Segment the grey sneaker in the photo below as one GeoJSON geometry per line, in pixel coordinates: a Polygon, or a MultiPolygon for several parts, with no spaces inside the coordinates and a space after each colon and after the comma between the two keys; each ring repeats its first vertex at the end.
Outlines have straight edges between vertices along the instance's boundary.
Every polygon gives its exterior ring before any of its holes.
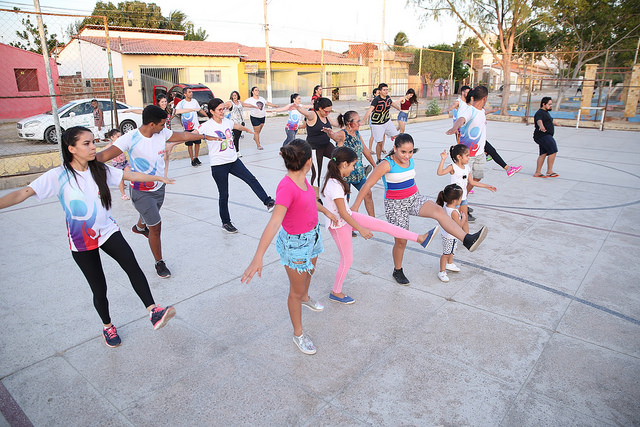
{"type": "Polygon", "coordinates": [[[236,233],[238,232],[237,228],[232,225],[231,223],[226,223],[222,225],[223,230],[224,230],[228,233],[236,233]]]}
{"type": "Polygon", "coordinates": [[[307,307],[313,311],[318,312],[322,311],[324,308],[324,306],[310,297],[308,301],[302,301],[302,305],[307,307]]]}
{"type": "Polygon", "coordinates": [[[303,332],[300,337],[293,335],[293,340],[301,352],[311,355],[316,353],[316,349],[313,343],[309,337],[303,332]]]}

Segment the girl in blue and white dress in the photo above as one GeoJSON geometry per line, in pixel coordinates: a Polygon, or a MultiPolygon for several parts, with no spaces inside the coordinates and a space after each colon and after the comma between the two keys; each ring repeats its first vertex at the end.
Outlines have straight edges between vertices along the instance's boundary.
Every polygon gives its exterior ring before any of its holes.
{"type": "MultiPolygon", "coordinates": [[[[449,216],[463,229],[468,230],[467,216],[459,211],[458,208],[462,200],[463,190],[458,184],[449,184],[438,194],[436,202],[438,205],[442,206],[448,216],[449,216]]],[[[443,282],[450,282],[446,271],[459,272],[460,268],[453,263],[453,257],[457,243],[457,239],[442,229],[442,241],[443,253],[440,259],[440,269],[437,277],[443,282]]]]}
{"type": "Polygon", "coordinates": [[[69,244],[74,260],[85,276],[93,294],[93,304],[104,325],[103,336],[107,347],[117,347],[122,343],[115,326],[111,322],[107,297],[107,285],[100,258],[100,249],[115,260],[127,274],[134,290],[147,309],[155,330],[163,327],[175,314],[175,309],[169,305],[165,308],[156,306],[146,278],[139,266],[131,249],[111,215],[110,209],[112,202],[110,187],[119,185],[123,178],[133,182],[152,182],[157,181],[169,184],[174,181],[164,177],[117,169],[96,160],[96,148],[93,141],[93,134],[90,129],[78,126],[70,128],[63,133],[61,147],[63,158],[63,165],[50,170],[35,180],[28,186],[10,193],[0,198],[0,209],[16,205],[35,195],[39,201],[56,195],[65,213],[69,244]]]}
{"type": "MultiPolygon", "coordinates": [[[[416,151],[412,136],[406,133],[398,135],[394,142],[394,147],[386,158],[378,164],[369,177],[359,193],[351,209],[356,213],[366,194],[382,177],[385,185],[385,195],[384,204],[387,221],[402,228],[409,229],[409,215],[432,218],[436,220],[443,229],[463,242],[464,246],[470,251],[474,251],[486,236],[488,228],[482,227],[477,233],[468,234],[446,214],[444,210],[419,192],[415,180],[416,173],[413,155],[416,151]]],[[[396,238],[392,253],[394,264],[393,276],[397,283],[407,286],[410,282],[403,273],[402,262],[407,240],[396,238]]]]}

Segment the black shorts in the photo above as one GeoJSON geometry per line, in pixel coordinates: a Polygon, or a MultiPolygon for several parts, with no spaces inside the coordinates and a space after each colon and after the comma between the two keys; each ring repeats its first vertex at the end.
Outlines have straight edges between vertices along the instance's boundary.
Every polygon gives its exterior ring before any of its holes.
{"type": "Polygon", "coordinates": [[[540,137],[534,138],[534,140],[539,146],[539,155],[551,155],[557,153],[558,151],[557,145],[555,139],[550,135],[544,135],[540,137]]]}
{"type": "Polygon", "coordinates": [[[254,127],[262,125],[265,123],[265,117],[258,118],[256,117],[250,116],[251,123],[254,127]]]}
{"type": "MultiPolygon", "coordinates": [[[[195,141],[186,141],[185,144],[187,146],[192,146],[194,144],[201,144],[202,141],[201,140],[197,140],[195,141]]],[[[195,130],[185,130],[185,132],[192,132],[195,130]]]]}

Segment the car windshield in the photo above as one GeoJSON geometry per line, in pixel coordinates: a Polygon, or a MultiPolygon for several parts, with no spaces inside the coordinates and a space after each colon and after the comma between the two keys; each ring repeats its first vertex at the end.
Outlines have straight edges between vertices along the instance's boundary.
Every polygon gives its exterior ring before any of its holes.
{"type": "MultiPolygon", "coordinates": [[[[71,102],[66,104],[61,107],[58,108],[58,114],[62,114],[77,104],[76,100],[71,102]]],[[[45,113],[45,114],[50,115],[52,115],[52,110],[50,110],[45,113]]]]}
{"type": "Polygon", "coordinates": [[[193,98],[197,100],[199,104],[205,104],[209,102],[213,97],[211,92],[206,90],[204,91],[193,91],[193,98]]]}

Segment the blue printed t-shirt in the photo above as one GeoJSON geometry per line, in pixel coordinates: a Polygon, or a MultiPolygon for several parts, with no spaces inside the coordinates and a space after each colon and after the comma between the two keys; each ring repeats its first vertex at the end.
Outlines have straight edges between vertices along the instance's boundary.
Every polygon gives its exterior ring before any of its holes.
{"type": "MultiPolygon", "coordinates": [[[[131,170],[135,172],[158,176],[163,176],[165,165],[164,157],[167,140],[171,138],[173,131],[164,128],[158,133],[154,134],[149,138],[142,135],[138,129],[127,133],[116,140],[113,145],[128,154],[131,170]]],[[[131,188],[142,191],[155,191],[165,184],[161,182],[131,182],[131,188]]]]}
{"type": "MultiPolygon", "coordinates": [[[[82,171],[77,171],[75,176],[62,166],[50,170],[38,178],[29,185],[34,191],[37,199],[42,200],[56,195],[65,213],[70,249],[75,252],[82,252],[96,249],[100,246],[115,232],[119,229],[109,210],[105,209],[101,203],[98,186],[93,179],[90,170],[82,171]]],[[[107,186],[117,186],[122,181],[123,171],[107,165],[107,186]]]]}

